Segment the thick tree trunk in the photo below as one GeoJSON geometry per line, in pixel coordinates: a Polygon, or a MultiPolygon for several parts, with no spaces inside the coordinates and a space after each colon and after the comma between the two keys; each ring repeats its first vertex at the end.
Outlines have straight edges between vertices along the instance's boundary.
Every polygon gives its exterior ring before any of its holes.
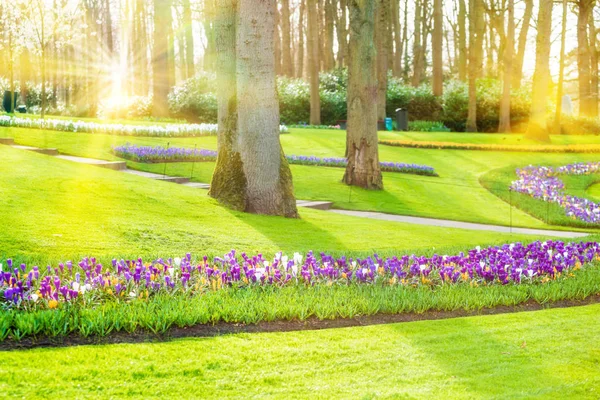
{"type": "Polygon", "coordinates": [[[310,81],[310,125],[321,125],[320,105],[319,82],[319,40],[317,4],[317,0],[307,0],[308,26],[308,61],[307,65],[309,69],[308,73],[310,81]]]}
{"type": "Polygon", "coordinates": [[[334,47],[335,7],[332,0],[324,0],[323,6],[324,8],[325,25],[324,26],[324,69],[327,71],[332,70],[335,66],[334,47]]]}
{"type": "Polygon", "coordinates": [[[470,17],[469,32],[469,87],[468,92],[469,96],[468,107],[468,116],[466,126],[466,132],[477,132],[477,102],[476,89],[477,79],[480,73],[482,61],[483,39],[484,32],[483,21],[483,7],[482,0],[469,0],[470,17]]]}
{"type": "Polygon", "coordinates": [[[304,75],[304,69],[305,37],[305,32],[304,25],[306,10],[306,0],[300,0],[299,14],[298,31],[298,43],[296,51],[296,63],[295,76],[298,78],[302,78],[304,75]]]}
{"type": "Polygon", "coordinates": [[[389,67],[388,62],[389,36],[390,14],[390,0],[376,0],[375,42],[377,50],[376,66],[377,68],[377,118],[383,121],[386,117],[386,104],[388,80],[388,71],[389,67]]]}
{"type": "Polygon", "coordinates": [[[289,0],[281,0],[281,21],[282,43],[282,74],[289,77],[294,77],[294,67],[292,59],[292,46],[290,20],[290,7],[289,0]]]}
{"type": "Polygon", "coordinates": [[[154,30],[152,59],[153,79],[153,99],[152,114],[156,117],[164,117],[168,115],[169,72],[169,39],[170,27],[168,22],[172,19],[169,16],[171,11],[170,0],[154,0],[154,30]]]}
{"type": "Polygon", "coordinates": [[[423,0],[415,0],[414,23],[413,52],[413,65],[412,86],[416,87],[421,84],[421,79],[424,66],[421,64],[423,59],[421,55],[422,49],[421,36],[422,28],[421,26],[423,22],[422,19],[422,9],[421,5],[423,0]]]}
{"type": "Polygon", "coordinates": [[[522,21],[522,25],[520,31],[518,41],[518,50],[515,57],[513,79],[512,86],[516,89],[520,88],[523,75],[523,67],[526,48],[527,44],[528,34],[533,13],[533,0],[524,0],[526,5],[522,21]]]}
{"type": "Polygon", "coordinates": [[[350,32],[348,82],[348,121],[346,155],[348,162],[343,180],[344,183],[368,189],[383,189],[382,176],[379,163],[377,133],[377,106],[376,55],[374,49],[375,0],[350,0],[350,32]]]}
{"type": "Polygon", "coordinates": [[[298,217],[293,188],[291,172],[280,143],[279,120],[279,106],[277,97],[274,52],[273,45],[275,0],[256,1],[252,0],[240,0],[238,8],[237,43],[237,86],[239,143],[244,174],[246,178],[246,212],[291,217],[298,217]]]}
{"type": "Polygon", "coordinates": [[[436,96],[443,96],[443,9],[442,0],[434,0],[434,11],[433,15],[434,23],[434,29],[432,37],[432,48],[433,70],[433,94],[436,96]]]}
{"type": "Polygon", "coordinates": [[[588,26],[593,4],[591,0],[579,0],[578,7],[577,38],[578,41],[577,56],[579,88],[579,114],[583,116],[590,116],[592,110],[591,103],[591,58],[588,34],[588,26]]]}
{"type": "Polygon", "coordinates": [[[190,78],[195,75],[194,54],[194,40],[193,35],[192,14],[190,0],[183,0],[183,18],[185,37],[185,46],[186,74],[186,78],[190,78]]]}
{"type": "Polygon", "coordinates": [[[498,131],[501,133],[507,133],[511,132],[511,114],[510,110],[511,106],[511,95],[512,65],[514,53],[514,37],[515,33],[514,10],[514,0],[508,0],[508,25],[506,38],[506,42],[504,48],[504,63],[503,94],[501,102],[499,117],[499,126],[498,131]]]}
{"type": "Polygon", "coordinates": [[[528,128],[526,133],[526,137],[542,141],[549,141],[549,136],[547,122],[546,118],[547,114],[547,108],[548,88],[550,81],[550,74],[549,63],[551,43],[552,15],[553,0],[540,0],[539,11],[537,25],[536,54],[536,62],[533,80],[531,113],[528,128]]]}
{"type": "Polygon", "coordinates": [[[239,146],[239,139],[237,127],[237,80],[236,76],[237,70],[236,36],[237,24],[237,0],[217,0],[214,23],[215,31],[217,85],[218,111],[218,156],[210,188],[209,195],[231,208],[242,211],[246,209],[246,183],[239,146]]]}
{"type": "Polygon", "coordinates": [[[458,66],[459,80],[466,82],[467,80],[467,59],[468,55],[467,40],[467,31],[466,26],[467,8],[465,0],[459,0],[458,25],[458,66]]]}
{"type": "Polygon", "coordinates": [[[275,70],[276,75],[278,76],[282,74],[282,51],[281,46],[280,23],[280,15],[277,0],[273,2],[273,7],[274,27],[273,31],[275,70]]]}

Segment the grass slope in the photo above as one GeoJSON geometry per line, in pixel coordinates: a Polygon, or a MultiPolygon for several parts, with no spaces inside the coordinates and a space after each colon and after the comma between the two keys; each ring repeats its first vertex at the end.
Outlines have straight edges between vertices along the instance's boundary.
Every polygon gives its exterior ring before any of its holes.
{"type": "Polygon", "coordinates": [[[40,398],[60,397],[65,398],[222,398],[226,397],[297,398],[473,398],[567,398],[596,399],[600,390],[600,317],[600,304],[568,309],[556,309],[525,313],[306,332],[243,334],[202,339],[186,339],[165,343],[129,344],[40,349],[0,353],[0,392],[7,397],[40,398]]]}
{"type": "Polygon", "coordinates": [[[493,243],[534,240],[531,236],[524,236],[428,227],[348,217],[303,208],[299,220],[252,215],[230,211],[208,197],[206,191],[148,179],[86,165],[82,165],[0,145],[0,198],[2,202],[0,217],[4,228],[0,230],[0,260],[15,256],[19,261],[54,262],[86,255],[101,257],[138,257],[177,256],[189,251],[195,254],[221,255],[233,248],[250,253],[264,252],[270,254],[280,250],[288,252],[313,250],[318,251],[355,253],[377,251],[382,253],[413,250],[430,251],[434,248],[462,248],[493,243]]]}

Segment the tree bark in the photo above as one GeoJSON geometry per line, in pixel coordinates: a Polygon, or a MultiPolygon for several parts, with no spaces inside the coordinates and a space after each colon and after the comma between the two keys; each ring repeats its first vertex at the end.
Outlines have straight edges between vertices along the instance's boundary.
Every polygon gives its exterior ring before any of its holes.
{"type": "Polygon", "coordinates": [[[443,9],[442,0],[434,0],[434,29],[432,37],[432,48],[433,70],[433,94],[436,96],[443,96],[443,9]]]}
{"type": "Polygon", "coordinates": [[[598,117],[598,96],[599,74],[599,58],[597,44],[597,31],[595,25],[594,17],[592,8],[589,21],[589,35],[590,51],[591,55],[590,60],[591,60],[590,73],[591,77],[590,82],[590,117],[594,118],[598,117]]]}
{"type": "Polygon", "coordinates": [[[482,0],[469,0],[470,17],[469,32],[469,87],[468,92],[469,96],[468,107],[468,116],[466,126],[466,132],[478,132],[477,121],[477,100],[476,91],[477,79],[480,73],[482,61],[483,39],[484,32],[483,21],[483,7],[482,0]]]}
{"type": "Polygon", "coordinates": [[[298,217],[296,202],[293,192],[292,175],[280,143],[279,120],[279,106],[277,96],[273,39],[275,24],[275,0],[240,0],[238,7],[237,44],[237,98],[239,143],[244,174],[246,178],[246,212],[291,217],[298,217]]]}
{"type": "Polygon", "coordinates": [[[217,0],[214,24],[215,32],[218,114],[218,156],[212,179],[209,195],[229,207],[243,212],[246,207],[246,179],[242,165],[237,124],[238,119],[237,106],[237,59],[236,46],[237,36],[237,0],[217,0]]]}
{"type": "Polygon", "coordinates": [[[169,73],[169,41],[170,27],[168,21],[170,21],[169,15],[171,11],[170,0],[154,0],[154,30],[152,59],[153,81],[153,91],[152,114],[156,117],[164,117],[168,116],[169,73]]]}
{"type": "Polygon", "coordinates": [[[518,50],[515,57],[513,79],[512,86],[516,89],[520,89],[523,75],[523,66],[527,42],[528,34],[533,13],[533,0],[524,0],[526,5],[518,40],[518,50]]]}
{"type": "Polygon", "coordinates": [[[294,67],[292,59],[292,53],[291,48],[292,48],[290,20],[290,7],[289,0],[281,0],[281,21],[282,43],[282,74],[289,77],[294,77],[294,67]]]}
{"type": "Polygon", "coordinates": [[[459,57],[458,64],[459,80],[466,82],[467,80],[467,59],[468,55],[467,40],[467,34],[466,23],[467,9],[466,5],[465,0],[459,0],[458,27],[458,51],[459,57]]]}
{"type": "Polygon", "coordinates": [[[298,31],[298,43],[296,51],[296,63],[295,76],[298,78],[302,78],[304,75],[304,69],[305,37],[304,38],[305,32],[304,25],[306,10],[306,0],[300,0],[299,14],[298,31]]]}
{"type": "Polygon", "coordinates": [[[377,100],[376,57],[374,46],[375,0],[349,0],[350,14],[350,30],[348,82],[348,119],[346,156],[348,160],[343,182],[349,185],[357,186],[368,189],[383,189],[383,184],[378,155],[377,126],[377,100]]]}
{"type": "Polygon", "coordinates": [[[319,52],[319,41],[317,3],[318,0],[307,0],[308,26],[308,62],[310,85],[310,125],[321,125],[320,105],[319,82],[319,52]]]}
{"type": "Polygon", "coordinates": [[[536,59],[535,70],[533,80],[531,113],[528,128],[526,133],[526,137],[542,141],[549,141],[549,135],[546,117],[547,113],[547,108],[548,88],[550,80],[550,75],[549,62],[551,43],[552,15],[553,0],[540,0],[539,11],[537,25],[536,54],[536,59]]]}
{"type": "Polygon", "coordinates": [[[327,71],[331,70],[335,67],[334,48],[334,26],[335,28],[334,17],[335,7],[332,0],[324,0],[323,4],[325,21],[324,30],[324,69],[327,71]]]}
{"type": "Polygon", "coordinates": [[[508,0],[508,17],[507,15],[508,23],[506,41],[504,48],[504,63],[503,94],[501,102],[499,117],[499,125],[498,132],[503,133],[511,133],[511,114],[510,110],[511,106],[511,95],[512,65],[514,53],[514,37],[515,33],[514,10],[514,0],[508,0]]]}
{"type": "Polygon", "coordinates": [[[400,20],[400,11],[399,0],[391,0],[391,19],[392,23],[394,40],[393,65],[393,75],[396,77],[400,77],[402,68],[402,58],[403,52],[401,31],[400,20]]]}
{"type": "Polygon", "coordinates": [[[215,33],[213,23],[215,16],[215,0],[203,0],[204,7],[203,10],[203,25],[207,43],[203,57],[203,66],[205,71],[214,71],[215,69],[216,52],[215,33]]]}
{"type": "Polygon", "coordinates": [[[280,15],[277,1],[272,2],[273,6],[274,27],[273,31],[274,51],[275,72],[277,76],[282,74],[282,51],[281,47],[280,24],[280,15]]]}
{"type": "Polygon", "coordinates": [[[192,14],[190,0],[183,0],[183,18],[185,37],[185,51],[186,69],[186,78],[190,78],[195,75],[194,54],[194,40],[193,35],[192,14]]]}
{"type": "Polygon", "coordinates": [[[422,9],[421,5],[423,0],[415,0],[414,25],[413,52],[413,65],[412,86],[417,87],[421,84],[422,71],[424,67],[421,63],[423,59],[421,55],[422,50],[421,35],[422,30],[421,26],[423,22],[422,19],[422,9]]]}
{"type": "Polygon", "coordinates": [[[561,36],[561,45],[559,65],[559,76],[557,88],[556,107],[555,111],[554,130],[555,134],[562,134],[562,125],[561,121],[562,115],[562,101],[564,86],[566,41],[567,22],[568,4],[568,0],[562,0],[562,13],[561,36]]]}
{"type": "Polygon", "coordinates": [[[339,5],[340,9],[338,14],[336,9],[337,18],[336,23],[338,47],[337,62],[338,68],[342,68],[346,65],[348,42],[347,38],[348,34],[347,21],[347,0],[339,0],[339,5]]]}
{"type": "Polygon", "coordinates": [[[579,88],[579,114],[582,116],[590,116],[592,112],[591,95],[591,57],[588,33],[588,26],[594,0],[579,0],[578,5],[577,39],[578,43],[577,57],[579,88]]]}
{"type": "Polygon", "coordinates": [[[376,0],[375,42],[377,50],[376,57],[377,65],[377,118],[383,121],[386,117],[386,104],[388,81],[388,73],[389,67],[388,60],[390,15],[390,0],[376,0]]]}

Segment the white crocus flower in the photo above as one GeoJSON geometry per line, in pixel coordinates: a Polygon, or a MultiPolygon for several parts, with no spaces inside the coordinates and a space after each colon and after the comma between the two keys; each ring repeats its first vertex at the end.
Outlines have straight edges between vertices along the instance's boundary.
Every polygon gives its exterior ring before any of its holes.
{"type": "Polygon", "coordinates": [[[31,295],[31,299],[35,302],[37,302],[39,298],[39,296],[38,295],[34,293],[34,294],[31,295]]]}
{"type": "Polygon", "coordinates": [[[294,264],[298,265],[302,264],[303,256],[299,253],[295,252],[297,253],[294,253],[294,257],[293,258],[294,264]]]}
{"type": "Polygon", "coordinates": [[[171,277],[175,276],[174,275],[175,269],[171,267],[172,268],[168,268],[168,271],[171,277]]]}
{"type": "Polygon", "coordinates": [[[72,286],[75,291],[79,292],[80,286],[81,285],[77,282],[74,282],[72,286]]]}
{"type": "Polygon", "coordinates": [[[180,267],[182,259],[180,258],[175,258],[174,260],[174,264],[176,267],[180,267]]]}
{"type": "Polygon", "coordinates": [[[289,259],[288,256],[282,256],[281,261],[284,266],[287,265],[289,259]]]}
{"type": "Polygon", "coordinates": [[[135,292],[133,291],[129,293],[129,296],[132,298],[136,298],[137,296],[135,292]]]}

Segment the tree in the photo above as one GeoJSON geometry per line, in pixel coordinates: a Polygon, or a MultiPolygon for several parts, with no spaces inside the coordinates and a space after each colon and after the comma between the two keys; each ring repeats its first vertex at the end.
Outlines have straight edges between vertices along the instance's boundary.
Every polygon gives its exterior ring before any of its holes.
{"type": "Polygon", "coordinates": [[[549,141],[549,135],[546,117],[547,110],[548,87],[550,80],[550,75],[549,62],[551,42],[552,14],[553,0],[540,0],[540,2],[537,25],[536,54],[535,72],[533,77],[532,100],[530,119],[525,137],[542,141],[549,141]]]}
{"type": "Polygon", "coordinates": [[[319,40],[317,4],[317,0],[307,0],[308,28],[308,61],[310,85],[310,125],[321,125],[320,106],[319,81],[319,40]]]}
{"type": "Polygon", "coordinates": [[[275,61],[273,43],[275,0],[256,1],[252,0],[239,0],[238,7],[237,42],[237,101],[239,141],[243,171],[246,178],[246,211],[259,214],[278,215],[289,217],[298,217],[296,202],[293,192],[292,175],[279,140],[279,107],[276,88],[275,61]]]}
{"type": "Polygon", "coordinates": [[[471,18],[469,26],[469,86],[468,117],[466,127],[466,132],[477,132],[477,102],[476,89],[477,79],[481,69],[483,45],[483,36],[484,32],[483,21],[483,7],[482,0],[469,0],[469,6],[471,18]]]}
{"type": "Polygon", "coordinates": [[[388,72],[389,68],[388,59],[389,39],[390,17],[390,0],[376,0],[375,44],[377,49],[376,57],[377,75],[377,118],[383,121],[386,117],[386,105],[388,82],[388,72]]]}
{"type": "Polygon", "coordinates": [[[413,52],[413,67],[412,86],[416,87],[421,84],[422,71],[424,67],[422,54],[423,52],[421,40],[422,24],[424,23],[422,20],[422,2],[425,0],[415,0],[414,23],[413,52]]]}
{"type": "Polygon", "coordinates": [[[554,126],[554,133],[558,134],[562,133],[561,123],[562,111],[562,101],[564,85],[565,65],[566,38],[567,24],[568,0],[562,0],[562,13],[561,36],[561,45],[559,65],[559,78],[557,88],[557,93],[554,126]]]}
{"type": "Polygon", "coordinates": [[[195,75],[194,54],[194,40],[193,36],[192,15],[190,0],[183,0],[183,22],[184,26],[185,46],[185,64],[186,78],[190,78],[195,75]]]}
{"type": "Polygon", "coordinates": [[[443,96],[443,9],[442,0],[434,0],[434,29],[432,37],[432,47],[433,69],[433,94],[436,96],[443,96]]]}
{"type": "Polygon", "coordinates": [[[533,13],[533,0],[525,0],[525,8],[518,40],[518,50],[515,57],[513,79],[512,87],[516,89],[520,89],[523,75],[523,68],[524,60],[527,44],[528,34],[533,13]]]}
{"type": "Polygon", "coordinates": [[[282,74],[289,77],[294,77],[294,71],[293,73],[294,66],[292,60],[292,53],[291,48],[292,48],[290,20],[290,7],[289,0],[281,0],[281,21],[282,43],[282,74]]]}
{"type": "Polygon", "coordinates": [[[510,111],[511,105],[511,95],[512,65],[514,53],[514,37],[515,33],[514,10],[514,0],[508,0],[508,23],[505,47],[504,50],[504,61],[503,94],[501,102],[499,117],[499,127],[497,131],[507,133],[511,132],[511,115],[510,111]]]}
{"type": "Polygon", "coordinates": [[[592,117],[598,117],[598,105],[599,95],[598,91],[599,87],[599,56],[597,44],[597,36],[598,32],[596,28],[593,11],[590,13],[589,26],[590,59],[591,63],[590,68],[590,106],[589,115],[592,117]]]}
{"type": "Polygon", "coordinates": [[[465,0],[459,0],[458,27],[458,49],[459,53],[458,68],[458,72],[459,80],[463,81],[463,82],[467,81],[467,60],[468,54],[466,21],[467,9],[466,5],[465,0]]]}
{"type": "Polygon", "coordinates": [[[168,95],[170,87],[169,80],[169,44],[171,13],[171,7],[170,0],[154,0],[154,27],[152,61],[152,69],[153,77],[152,92],[153,96],[152,105],[152,114],[156,117],[163,117],[168,116],[168,95]]]}
{"type": "Polygon", "coordinates": [[[305,49],[304,26],[304,21],[306,4],[306,0],[300,0],[299,12],[298,29],[298,41],[296,55],[296,61],[295,76],[298,78],[302,78],[304,75],[304,57],[305,49]]]}
{"type": "Polygon", "coordinates": [[[348,120],[346,150],[346,156],[348,160],[345,174],[343,178],[344,183],[368,189],[383,189],[382,176],[379,163],[377,133],[377,97],[376,58],[374,42],[375,0],[349,0],[350,18],[350,34],[348,68],[348,120]]]}
{"type": "Polygon", "coordinates": [[[579,113],[583,116],[593,116],[593,101],[591,83],[591,55],[588,31],[590,17],[596,0],[580,0],[577,2],[578,10],[577,33],[578,48],[577,53],[579,96],[579,113]]]}

